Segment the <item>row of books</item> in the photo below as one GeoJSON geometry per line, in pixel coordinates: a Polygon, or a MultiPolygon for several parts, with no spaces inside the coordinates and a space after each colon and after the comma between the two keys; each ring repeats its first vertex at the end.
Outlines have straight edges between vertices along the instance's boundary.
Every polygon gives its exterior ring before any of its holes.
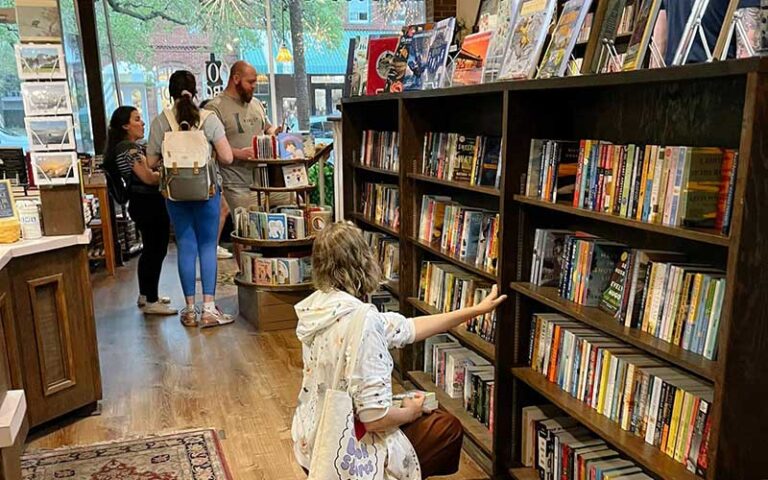
{"type": "Polygon", "coordinates": [[[542,480],[652,480],[633,461],[624,458],[607,444],[572,418],[552,405],[523,407],[522,412],[522,428],[521,459],[524,466],[535,468],[542,480]]]}
{"type": "Polygon", "coordinates": [[[425,195],[422,200],[418,239],[431,244],[443,252],[456,258],[460,261],[492,273],[496,273],[498,254],[498,242],[499,216],[497,212],[465,206],[453,201],[450,197],[425,195]]]}
{"type": "Polygon", "coordinates": [[[282,132],[277,135],[255,135],[252,139],[252,146],[254,153],[254,158],[267,160],[272,159],[286,159],[284,160],[311,158],[315,153],[315,144],[314,137],[309,133],[282,132]]]}
{"type": "Polygon", "coordinates": [[[498,188],[500,177],[500,166],[501,138],[496,136],[466,135],[455,133],[437,133],[429,132],[425,134],[423,150],[421,173],[444,180],[498,188]]]}
{"type": "Polygon", "coordinates": [[[362,139],[360,163],[366,166],[378,168],[395,172],[399,171],[399,140],[397,132],[368,130],[364,130],[362,139]]]}
{"type": "Polygon", "coordinates": [[[367,218],[378,224],[390,227],[396,231],[399,227],[399,189],[397,185],[391,184],[365,183],[362,190],[361,213],[367,218]]]}
{"type": "Polygon", "coordinates": [[[608,313],[624,326],[640,330],[667,342],[710,359],[716,358],[719,335],[719,328],[726,285],[725,272],[719,269],[689,262],[682,253],[629,248],[625,245],[595,237],[585,233],[565,230],[536,229],[530,282],[540,286],[557,287],[561,297],[578,304],[600,308],[608,313]]]}
{"type": "Polygon", "coordinates": [[[296,258],[274,258],[264,257],[261,253],[249,252],[240,252],[240,279],[258,285],[270,286],[281,285],[293,285],[311,282],[312,274],[311,257],[307,256],[296,258]]]}
{"type": "Polygon", "coordinates": [[[720,148],[646,145],[618,145],[598,140],[565,141],[534,139],[531,143],[527,180],[525,190],[526,195],[553,202],[560,200],[569,201],[573,206],[656,224],[716,229],[724,234],[728,232],[732,207],[738,155],[734,150],[720,148]]]}
{"type": "Polygon", "coordinates": [[[437,387],[443,390],[452,398],[462,400],[465,410],[493,431],[494,405],[493,399],[495,386],[494,368],[489,362],[470,350],[464,347],[452,336],[448,334],[439,334],[425,340],[424,346],[425,372],[431,375],[433,381],[437,387]]]}
{"type": "MultiPolygon", "coordinates": [[[[449,312],[478,304],[490,293],[492,285],[477,276],[468,273],[450,264],[442,262],[423,261],[421,266],[418,299],[428,304],[442,312],[449,312]]],[[[475,334],[487,341],[493,343],[495,339],[496,312],[494,311],[469,320],[466,325],[467,331],[475,334]]]]}
{"type": "Polygon", "coordinates": [[[386,234],[378,232],[364,231],[364,237],[367,243],[371,248],[381,267],[383,278],[387,280],[399,280],[399,241],[396,239],[386,234]]]}
{"type": "Polygon", "coordinates": [[[707,468],[707,450],[711,425],[710,414],[713,397],[713,386],[640,351],[573,320],[556,314],[535,314],[531,326],[529,357],[531,368],[575,398],[617,424],[621,429],[641,438],[698,475],[705,476],[707,468]]]}
{"type": "Polygon", "coordinates": [[[249,210],[239,206],[235,211],[235,235],[243,238],[269,240],[290,240],[306,238],[315,234],[331,221],[332,212],[322,207],[311,207],[306,211],[302,209],[290,207],[278,207],[274,213],[270,213],[256,210],[249,210]]]}

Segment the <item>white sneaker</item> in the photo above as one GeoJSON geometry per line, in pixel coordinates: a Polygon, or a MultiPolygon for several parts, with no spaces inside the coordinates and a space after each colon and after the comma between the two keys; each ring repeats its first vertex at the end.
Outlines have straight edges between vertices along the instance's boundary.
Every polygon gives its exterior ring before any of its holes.
{"type": "Polygon", "coordinates": [[[143,313],[147,315],[174,315],[178,314],[178,310],[158,301],[153,303],[147,303],[142,309],[143,313]]]}
{"type": "MultiPolygon", "coordinates": [[[[147,300],[145,295],[139,295],[138,299],[137,300],[137,306],[141,308],[142,307],[143,307],[147,304],[147,300]]],[[[165,304],[170,304],[171,300],[172,299],[168,296],[160,296],[158,299],[159,302],[165,304]]]]}
{"type": "Polygon", "coordinates": [[[226,249],[218,245],[217,250],[217,259],[228,259],[233,258],[233,254],[226,249]]]}

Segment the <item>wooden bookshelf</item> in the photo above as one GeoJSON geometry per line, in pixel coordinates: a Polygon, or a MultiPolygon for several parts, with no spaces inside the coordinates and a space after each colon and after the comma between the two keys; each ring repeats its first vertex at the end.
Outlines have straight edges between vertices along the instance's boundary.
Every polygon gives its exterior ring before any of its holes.
{"type": "MultiPolygon", "coordinates": [[[[474,333],[467,331],[463,325],[449,329],[449,333],[456,337],[462,345],[471,349],[493,363],[495,362],[495,346],[474,333]]],[[[408,297],[407,302],[420,312],[429,315],[441,313],[440,311],[428,304],[414,297],[408,297]]]]}
{"type": "Polygon", "coordinates": [[[467,183],[462,183],[440,179],[438,178],[426,175],[414,173],[409,173],[407,177],[419,182],[426,182],[454,189],[498,197],[501,192],[497,189],[492,187],[475,185],[471,185],[467,183]]]}
{"type": "Polygon", "coordinates": [[[601,212],[597,212],[585,209],[573,207],[562,202],[554,203],[521,195],[514,195],[514,200],[519,203],[530,205],[539,208],[546,209],[623,226],[658,234],[692,240],[706,244],[726,247],[730,245],[729,238],[720,234],[714,230],[693,229],[649,223],[601,212]]]}
{"type": "Polygon", "coordinates": [[[548,381],[544,376],[527,367],[512,368],[512,374],[518,379],[558,406],[563,411],[580,422],[601,437],[612,446],[652,473],[666,480],[696,480],[697,476],[687,471],[684,465],[676,462],[658,449],[648,444],[644,440],[621,429],[619,425],[568,394],[557,385],[548,381]]]}
{"type": "Polygon", "coordinates": [[[358,213],[352,213],[347,215],[349,217],[355,219],[359,223],[360,223],[375,230],[379,230],[380,231],[396,238],[399,238],[399,232],[388,226],[378,223],[362,214],[358,213]]]}
{"type": "Polygon", "coordinates": [[[356,164],[352,167],[356,169],[356,170],[368,172],[380,175],[395,177],[399,177],[399,172],[375,167],[368,166],[360,164],[356,164]]]}
{"type": "Polygon", "coordinates": [[[540,480],[537,470],[534,468],[530,468],[520,467],[518,468],[511,468],[508,472],[511,478],[515,480],[540,480]]]}
{"type": "Polygon", "coordinates": [[[399,282],[398,280],[388,280],[382,284],[382,287],[388,291],[394,296],[399,298],[400,295],[399,282]]]}
{"type": "Polygon", "coordinates": [[[435,392],[436,397],[441,408],[447,411],[457,417],[461,423],[467,436],[475,443],[489,456],[492,454],[492,438],[488,428],[465,411],[462,400],[450,398],[447,393],[432,382],[429,374],[419,371],[412,371],[407,374],[409,380],[418,388],[425,391],[435,392]]]}
{"type": "Polygon", "coordinates": [[[716,363],[700,355],[690,352],[642,331],[619,324],[613,317],[598,308],[583,306],[569,301],[560,297],[557,288],[551,287],[540,287],[526,282],[513,282],[511,286],[512,290],[554,309],[563,314],[576,319],[582,322],[667,361],[672,364],[704,378],[710,381],[714,381],[716,363]]]}
{"type": "MultiPolygon", "coordinates": [[[[768,425],[768,411],[760,407],[768,395],[768,309],[764,309],[764,286],[768,284],[768,249],[766,245],[768,161],[763,157],[768,149],[768,58],[751,59],[610,74],[518,81],[343,99],[342,136],[345,216],[362,227],[387,232],[400,240],[400,306],[405,315],[432,312],[416,301],[421,261],[440,259],[497,284],[511,298],[499,308],[494,353],[496,410],[490,459],[494,478],[531,478],[535,471],[520,468],[521,412],[527,406],[553,402],[658,479],[699,479],[655,448],[632,436],[525,367],[533,313],[557,311],[711,383],[715,389],[706,480],[733,478],[762,478],[768,470],[768,458],[760,448],[768,425]],[[597,139],[623,144],[677,145],[739,149],[731,228],[728,236],[716,231],[657,225],[522,196],[533,138],[570,140],[597,139]],[[565,301],[553,290],[528,284],[536,228],[553,228],[585,231],[635,248],[681,251],[693,261],[725,270],[727,284],[720,324],[717,360],[709,360],[639,331],[626,328],[604,312],[565,301]],[[423,195],[448,195],[463,205],[500,211],[498,272],[490,275],[417,240],[423,195]],[[425,132],[459,132],[471,135],[501,135],[500,184],[497,192],[477,191],[470,187],[421,175],[422,144],[425,132]],[[364,129],[398,131],[401,164],[398,176],[354,168],[364,129]],[[398,183],[400,190],[400,230],[382,228],[357,214],[363,182],[398,183]]],[[[417,343],[398,371],[418,373],[424,357],[417,343]]],[[[463,344],[479,352],[492,350],[460,338],[463,344]]]]}

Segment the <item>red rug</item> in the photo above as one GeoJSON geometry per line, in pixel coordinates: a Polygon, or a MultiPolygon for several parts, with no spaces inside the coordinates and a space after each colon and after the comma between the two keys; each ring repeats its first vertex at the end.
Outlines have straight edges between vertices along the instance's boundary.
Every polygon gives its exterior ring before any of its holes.
{"type": "Polygon", "coordinates": [[[22,480],[232,480],[216,432],[211,429],[206,429],[138,439],[51,450],[28,452],[22,457],[22,480]]]}

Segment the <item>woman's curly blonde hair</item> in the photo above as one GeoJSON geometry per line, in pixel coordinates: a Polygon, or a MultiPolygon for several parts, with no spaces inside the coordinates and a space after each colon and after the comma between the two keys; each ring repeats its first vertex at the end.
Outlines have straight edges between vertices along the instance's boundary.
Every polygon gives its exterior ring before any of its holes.
{"type": "Polygon", "coordinates": [[[381,269],[370,247],[366,242],[361,230],[349,222],[339,222],[329,225],[318,234],[313,245],[312,256],[312,275],[315,288],[322,291],[328,291],[334,289],[346,292],[358,298],[362,297],[373,292],[378,288],[382,274],[381,269]]]}

